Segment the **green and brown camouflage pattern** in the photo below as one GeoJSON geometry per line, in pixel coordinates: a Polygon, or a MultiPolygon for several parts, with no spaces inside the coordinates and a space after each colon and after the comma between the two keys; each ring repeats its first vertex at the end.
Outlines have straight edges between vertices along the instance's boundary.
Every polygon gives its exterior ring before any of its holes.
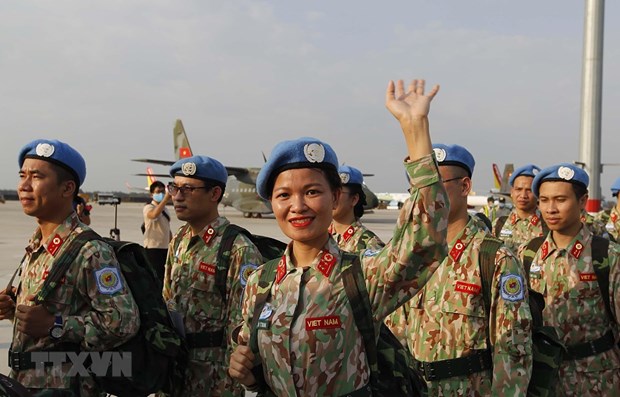
{"type": "MultiPolygon", "coordinates": [[[[278,266],[282,278],[271,287],[270,305],[272,310],[267,328],[258,332],[258,344],[266,382],[278,396],[340,396],[362,388],[368,383],[370,373],[364,352],[362,336],[355,326],[355,320],[344,288],[341,274],[337,271],[328,271],[320,265],[323,255],[331,254],[335,261],[340,261],[342,252],[331,237],[322,251],[308,268],[296,268],[290,259],[290,244],[278,266]],[[336,315],[339,326],[331,329],[306,329],[306,320],[336,315]]],[[[447,229],[448,201],[433,155],[405,164],[412,181],[411,196],[400,211],[392,240],[379,252],[366,251],[360,258],[372,309],[376,335],[384,318],[420,290],[446,254],[445,238],[447,229]]],[[[238,341],[245,345],[249,340],[256,295],[263,292],[258,283],[261,269],[251,276],[247,286],[243,306],[243,322],[238,341]]]]}
{"type": "Polygon", "coordinates": [[[606,228],[609,234],[613,236],[616,242],[620,241],[620,211],[617,206],[613,206],[611,210],[609,216],[608,222],[606,224],[606,228]]]}
{"type": "Polygon", "coordinates": [[[493,223],[493,231],[496,237],[504,241],[505,245],[515,254],[522,243],[523,244],[536,237],[542,236],[544,233],[543,219],[539,211],[537,209],[535,214],[529,216],[523,219],[519,218],[516,209],[513,209],[508,216],[500,231],[496,232],[496,224],[502,220],[502,217],[496,219],[493,223]]]}
{"type": "Polygon", "coordinates": [[[360,220],[355,220],[343,234],[338,233],[333,225],[330,228],[330,233],[341,249],[346,252],[361,252],[367,249],[377,251],[384,247],[385,245],[378,236],[364,225],[360,220]]]}
{"type": "Polygon", "coordinates": [[[495,253],[495,271],[491,285],[491,310],[488,319],[485,311],[480,270],[480,247],[487,233],[471,216],[464,230],[448,245],[449,254],[422,290],[401,308],[390,322],[390,326],[397,324],[395,331],[408,336],[407,343],[416,361],[432,362],[463,357],[473,350],[488,348],[487,334],[493,346],[493,369],[465,376],[427,382],[430,396],[458,395],[471,396],[502,395],[525,395],[531,374],[532,359],[531,318],[524,272],[517,258],[504,246],[495,253]],[[520,277],[522,297],[507,300],[501,292],[501,280],[503,276],[520,277]],[[459,243],[463,245],[459,255],[459,243]]]}
{"type": "Polygon", "coordinates": [[[583,210],[581,214],[581,222],[589,228],[592,233],[596,236],[604,237],[604,238],[610,239],[610,234],[607,230],[606,226],[608,219],[605,212],[601,211],[593,215],[584,210],[583,210]]]}
{"type": "MultiPolygon", "coordinates": [[[[529,271],[531,289],[544,295],[545,305],[543,312],[544,324],[555,328],[562,342],[567,346],[595,340],[611,330],[618,339],[618,318],[620,318],[620,279],[620,246],[610,241],[608,258],[603,261],[602,267],[609,267],[609,288],[610,300],[615,319],[610,321],[595,274],[591,245],[593,234],[587,227],[583,227],[565,249],[559,249],[555,243],[550,232],[536,253],[530,251],[525,247],[521,249],[523,257],[527,255],[534,258],[529,271]]],[[[565,360],[560,367],[560,381],[557,391],[558,396],[615,396],[620,388],[620,351],[617,346],[611,350],[592,356],[577,360],[565,360]]]]}
{"type": "MultiPolygon", "coordinates": [[[[59,343],[76,343],[82,351],[101,351],[112,348],[130,339],[138,330],[140,325],[138,308],[123,276],[119,270],[122,288],[113,294],[100,293],[95,275],[96,271],[106,268],[120,268],[112,248],[107,244],[97,239],[85,244],[58,287],[51,294],[45,304],[50,313],[63,315],[65,333],[59,341],[55,341],[48,337],[34,339],[14,329],[12,350],[26,352],[49,350],[59,343]]],[[[75,237],[85,230],[92,230],[78,220],[77,214],[73,213],[53,231],[47,241],[42,241],[41,231],[37,227],[26,248],[26,256],[22,264],[21,283],[17,296],[17,305],[30,303],[25,301],[28,295],[37,294],[55,259],[62,255],[75,237]],[[48,250],[54,251],[53,240],[58,237],[63,241],[53,256],[48,250]]],[[[66,377],[72,363],[65,363],[60,368],[46,367],[41,371],[33,370],[12,371],[10,375],[29,388],[39,388],[68,389],[76,378],[66,377]],[[59,376],[60,372],[66,376],[59,376]]],[[[95,395],[97,391],[92,378],[80,378],[81,395],[95,395]]]]}
{"type": "MultiPolygon", "coordinates": [[[[244,234],[238,234],[231,249],[226,288],[225,302],[215,283],[215,275],[205,271],[206,265],[217,266],[218,252],[223,234],[229,222],[225,217],[218,217],[203,229],[199,235],[192,237],[190,227],[181,227],[170,243],[165,271],[163,295],[170,309],[182,314],[186,333],[210,332],[225,329],[225,341],[230,340],[230,333],[236,324],[241,323],[241,298],[245,281],[250,273],[258,266],[262,264],[262,255],[256,247],[244,234]],[[206,244],[202,237],[211,228],[214,232],[213,237],[206,244]]],[[[189,360],[185,380],[185,396],[244,396],[244,388],[228,375],[227,368],[232,350],[229,345],[218,348],[194,348],[189,350],[189,360]]]]}

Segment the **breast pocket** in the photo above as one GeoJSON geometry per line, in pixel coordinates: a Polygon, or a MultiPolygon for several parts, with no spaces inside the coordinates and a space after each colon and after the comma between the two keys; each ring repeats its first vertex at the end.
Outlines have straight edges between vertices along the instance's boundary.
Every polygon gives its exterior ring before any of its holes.
{"type": "Polygon", "coordinates": [[[579,313],[580,320],[590,324],[599,323],[605,318],[604,306],[601,293],[597,281],[585,282],[580,282],[568,291],[568,308],[567,313],[579,313]]]}
{"type": "Polygon", "coordinates": [[[191,296],[188,305],[188,315],[200,321],[209,319],[218,320],[222,319],[222,316],[225,311],[223,309],[223,300],[220,291],[218,291],[213,282],[195,281],[190,285],[190,290],[191,296]]]}
{"type": "Polygon", "coordinates": [[[45,305],[49,312],[55,314],[59,313],[65,315],[70,314],[71,303],[73,296],[75,288],[70,285],[62,285],[54,291],[53,291],[51,296],[45,301],[45,305]]]}
{"type": "Polygon", "coordinates": [[[445,329],[445,333],[454,337],[454,346],[461,348],[465,350],[472,349],[484,349],[486,346],[486,331],[487,327],[486,314],[482,298],[482,295],[470,295],[466,298],[458,299],[443,302],[442,309],[444,320],[441,327],[445,329]]]}

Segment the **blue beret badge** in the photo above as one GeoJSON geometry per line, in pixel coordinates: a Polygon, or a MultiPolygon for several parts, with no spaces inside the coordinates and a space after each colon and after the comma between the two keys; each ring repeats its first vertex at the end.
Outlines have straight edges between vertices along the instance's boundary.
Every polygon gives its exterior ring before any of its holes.
{"type": "Polygon", "coordinates": [[[573,178],[575,174],[574,170],[568,167],[562,166],[558,168],[558,176],[563,179],[569,181],[573,178]]]}
{"type": "Polygon", "coordinates": [[[119,269],[114,267],[106,267],[99,270],[95,271],[95,276],[97,285],[99,292],[103,294],[110,295],[115,293],[121,290],[123,286],[119,273],[119,269]]]}
{"type": "Polygon", "coordinates": [[[325,155],[325,150],[322,144],[316,143],[313,143],[304,145],[304,154],[307,160],[312,163],[319,163],[324,161],[325,155]]]}
{"type": "Polygon", "coordinates": [[[188,162],[183,164],[182,165],[182,173],[187,176],[190,176],[195,174],[197,169],[196,164],[192,162],[188,162]]]}
{"type": "Polygon", "coordinates": [[[247,281],[249,277],[258,267],[257,265],[253,264],[245,264],[241,266],[240,271],[240,283],[242,287],[246,287],[247,281]]]}
{"type": "Polygon", "coordinates": [[[35,151],[37,155],[37,156],[46,157],[51,157],[53,154],[55,150],[54,146],[48,143],[39,143],[36,147],[35,151]]]}
{"type": "Polygon", "coordinates": [[[350,177],[349,173],[343,172],[339,174],[341,181],[343,184],[347,184],[349,181],[350,177]]]}
{"type": "Polygon", "coordinates": [[[442,148],[434,148],[435,155],[438,162],[442,162],[445,160],[446,156],[446,150],[442,148]]]}
{"type": "Polygon", "coordinates": [[[523,278],[519,275],[509,274],[501,276],[500,287],[502,299],[513,302],[520,301],[524,299],[524,287],[523,278]]]}

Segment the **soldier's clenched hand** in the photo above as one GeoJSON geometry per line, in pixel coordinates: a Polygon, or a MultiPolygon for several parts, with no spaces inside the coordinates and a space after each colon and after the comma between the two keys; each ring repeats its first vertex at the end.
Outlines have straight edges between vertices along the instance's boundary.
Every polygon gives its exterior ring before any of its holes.
{"type": "Polygon", "coordinates": [[[254,367],[254,355],[249,347],[240,345],[234,351],[231,355],[229,371],[230,376],[246,386],[251,386],[255,384],[256,380],[252,372],[252,368],[254,367]]]}
{"type": "MultiPolygon", "coordinates": [[[[15,310],[15,302],[13,299],[14,295],[7,294],[6,289],[1,291],[0,292],[0,320],[6,319],[10,320],[14,318],[15,310]]],[[[15,292],[13,287],[12,294],[16,293],[15,292]]]]}
{"type": "MultiPolygon", "coordinates": [[[[38,304],[36,305],[18,305],[15,312],[16,324],[17,330],[35,338],[41,338],[49,335],[49,331],[53,324],[54,324],[55,316],[48,311],[43,305],[38,304]]],[[[35,302],[35,295],[28,295],[27,300],[31,302],[35,302]]]]}

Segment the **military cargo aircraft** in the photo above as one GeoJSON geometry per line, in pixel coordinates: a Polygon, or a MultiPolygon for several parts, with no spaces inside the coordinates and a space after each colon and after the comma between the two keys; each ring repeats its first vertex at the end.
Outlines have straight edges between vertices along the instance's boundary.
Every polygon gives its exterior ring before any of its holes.
{"type": "MultiPolygon", "coordinates": [[[[260,167],[235,167],[225,166],[229,175],[224,195],[221,203],[225,206],[230,206],[243,213],[244,217],[248,218],[252,217],[259,218],[264,214],[269,214],[273,212],[270,203],[260,197],[256,191],[256,179],[260,170],[260,167]]],[[[189,157],[193,155],[186,133],[181,120],[177,118],[173,131],[173,139],[175,156],[176,160],[172,161],[153,159],[134,159],[133,161],[170,166],[177,160],[189,157]]],[[[367,199],[367,206],[364,208],[368,210],[378,207],[378,198],[364,184],[363,188],[367,199]]],[[[170,177],[166,174],[151,174],[151,176],[158,177],[170,177]]],[[[136,174],[144,176],[148,174],[136,174]]]]}

